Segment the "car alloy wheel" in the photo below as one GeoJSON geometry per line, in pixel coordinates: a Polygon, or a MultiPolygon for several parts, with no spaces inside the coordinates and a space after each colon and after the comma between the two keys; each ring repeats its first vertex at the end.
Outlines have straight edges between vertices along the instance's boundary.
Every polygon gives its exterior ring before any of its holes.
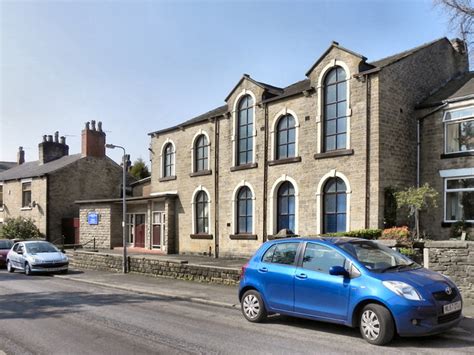
{"type": "Polygon", "coordinates": [[[31,275],[31,269],[29,264],[27,262],[25,265],[25,275],[29,275],[27,276],[31,275]]]}
{"type": "Polygon", "coordinates": [[[363,312],[361,320],[361,326],[364,333],[366,337],[370,340],[375,341],[378,337],[380,333],[380,322],[378,319],[377,315],[371,310],[367,310],[363,312]]]}
{"type": "Polygon", "coordinates": [[[7,271],[11,273],[14,272],[15,269],[12,267],[10,260],[8,260],[7,263],[7,271]]]}
{"type": "Polygon", "coordinates": [[[248,290],[243,296],[241,300],[241,306],[242,312],[246,319],[251,322],[262,322],[267,316],[267,312],[264,303],[260,294],[255,290],[248,290]]]}

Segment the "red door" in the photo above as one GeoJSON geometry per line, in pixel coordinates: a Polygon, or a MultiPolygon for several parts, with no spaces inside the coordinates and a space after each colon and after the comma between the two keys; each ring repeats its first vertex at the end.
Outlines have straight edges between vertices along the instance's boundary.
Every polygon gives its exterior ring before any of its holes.
{"type": "Polygon", "coordinates": [[[135,218],[135,247],[144,248],[145,246],[145,216],[140,214],[137,214],[135,218]]]}

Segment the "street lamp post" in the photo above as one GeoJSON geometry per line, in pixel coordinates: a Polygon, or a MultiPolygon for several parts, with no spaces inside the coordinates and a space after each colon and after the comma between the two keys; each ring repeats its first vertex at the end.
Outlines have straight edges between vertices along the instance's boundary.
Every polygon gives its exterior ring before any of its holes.
{"type": "Polygon", "coordinates": [[[123,215],[122,220],[123,254],[123,273],[128,273],[127,256],[127,248],[126,243],[127,245],[126,230],[126,169],[127,171],[126,153],[125,148],[121,146],[110,144],[106,144],[105,147],[111,149],[119,148],[123,150],[123,154],[122,163],[123,167],[122,188],[122,203],[123,215]]]}

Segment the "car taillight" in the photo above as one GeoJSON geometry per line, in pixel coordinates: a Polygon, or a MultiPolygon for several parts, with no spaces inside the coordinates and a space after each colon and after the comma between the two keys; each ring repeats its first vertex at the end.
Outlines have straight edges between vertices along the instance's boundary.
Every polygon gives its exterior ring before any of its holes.
{"type": "Polygon", "coordinates": [[[248,261],[246,264],[242,266],[241,270],[240,279],[243,279],[245,274],[246,269],[248,266],[248,261]]]}

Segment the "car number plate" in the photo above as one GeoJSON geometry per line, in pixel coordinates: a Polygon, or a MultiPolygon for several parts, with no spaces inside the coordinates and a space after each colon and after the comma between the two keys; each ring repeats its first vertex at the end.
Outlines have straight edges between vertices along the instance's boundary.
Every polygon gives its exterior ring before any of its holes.
{"type": "Polygon", "coordinates": [[[458,302],[451,303],[443,306],[443,312],[444,314],[448,314],[459,310],[461,309],[461,301],[456,301],[458,302]]]}
{"type": "Polygon", "coordinates": [[[59,271],[64,270],[64,268],[58,267],[56,268],[49,268],[46,270],[51,271],[59,271]]]}

